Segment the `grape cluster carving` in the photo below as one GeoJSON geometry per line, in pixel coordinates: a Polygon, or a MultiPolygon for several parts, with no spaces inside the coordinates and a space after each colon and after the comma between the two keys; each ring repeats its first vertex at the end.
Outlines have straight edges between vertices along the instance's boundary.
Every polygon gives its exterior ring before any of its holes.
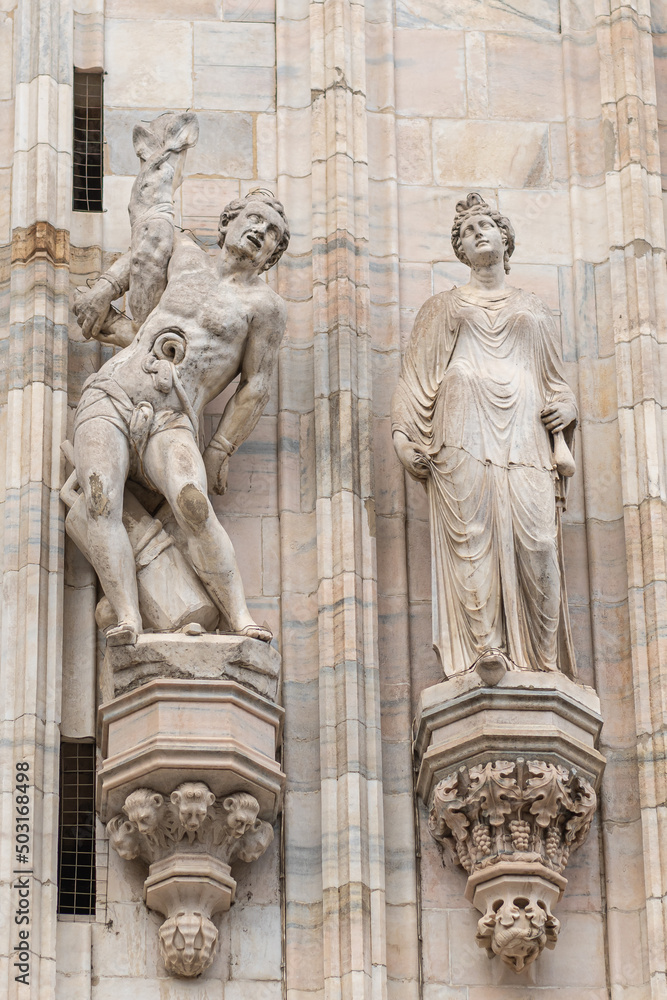
{"type": "Polygon", "coordinates": [[[543,761],[519,759],[515,761],[493,761],[470,768],[464,767],[442,779],[435,788],[429,819],[429,828],[432,835],[468,873],[504,860],[538,861],[557,872],[565,868],[571,851],[582,844],[586,838],[595,812],[597,802],[595,790],[589,782],[574,769],[569,770],[559,765],[543,761]]]}

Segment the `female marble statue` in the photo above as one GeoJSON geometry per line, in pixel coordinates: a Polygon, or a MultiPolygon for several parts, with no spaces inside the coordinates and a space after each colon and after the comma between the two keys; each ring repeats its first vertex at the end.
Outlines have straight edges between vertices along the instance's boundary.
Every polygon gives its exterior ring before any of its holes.
{"type": "Polygon", "coordinates": [[[399,459],[413,478],[424,481],[429,497],[432,549],[434,646],[448,675],[470,668],[480,657],[501,658],[510,669],[554,670],[575,673],[562,565],[560,514],[565,495],[565,478],[575,471],[569,448],[577,416],[573,393],[565,382],[554,323],[546,306],[533,295],[505,284],[509,258],[514,249],[514,233],[510,223],[474,193],[458,203],[451,239],[457,257],[471,268],[469,283],[429,298],[418,314],[404,360],[403,371],[393,401],[393,440],[399,459]]]}

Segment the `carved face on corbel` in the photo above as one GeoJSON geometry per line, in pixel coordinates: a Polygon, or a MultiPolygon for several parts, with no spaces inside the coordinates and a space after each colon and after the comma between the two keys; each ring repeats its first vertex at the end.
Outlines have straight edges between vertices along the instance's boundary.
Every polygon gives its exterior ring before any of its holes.
{"type": "Polygon", "coordinates": [[[215,802],[215,796],[204,782],[185,782],[172,792],[170,797],[172,804],[177,807],[179,822],[185,829],[191,833],[199,829],[206,817],[210,806],[215,802]]]}
{"type": "Polygon", "coordinates": [[[259,809],[258,801],[246,793],[236,793],[225,798],[223,802],[223,808],[227,811],[226,824],[234,839],[239,839],[250,829],[255,827],[259,809]]]}
{"type": "Polygon", "coordinates": [[[135,824],[138,831],[143,834],[154,834],[161,822],[165,811],[164,799],[162,795],[150,789],[140,788],[131,793],[126,799],[123,807],[123,811],[130,821],[135,824]]]}
{"type": "Polygon", "coordinates": [[[126,860],[134,860],[140,855],[140,836],[136,825],[119,813],[111,819],[107,825],[107,829],[112,847],[120,857],[126,860]]]}

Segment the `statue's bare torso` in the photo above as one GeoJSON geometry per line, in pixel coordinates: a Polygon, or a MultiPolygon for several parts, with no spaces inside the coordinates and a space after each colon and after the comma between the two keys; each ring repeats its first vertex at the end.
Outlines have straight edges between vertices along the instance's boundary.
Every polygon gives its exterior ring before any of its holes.
{"type": "Polygon", "coordinates": [[[204,252],[187,237],[180,237],[171,258],[167,286],[159,303],[142,326],[133,343],[108,362],[101,371],[121,379],[134,403],[147,399],[156,409],[178,408],[179,402],[173,390],[165,395],[154,387],[152,376],[143,369],[144,358],[152,351],[156,339],[163,331],[172,329],[182,332],[186,354],[178,365],[178,376],[196,414],[228,386],[252,359],[246,359],[247,348],[251,347],[253,358],[265,357],[277,348],[276,330],[284,327],[284,304],[260,276],[240,284],[233,276],[221,277],[217,268],[217,259],[204,252]]]}
{"type": "Polygon", "coordinates": [[[116,622],[107,629],[107,642],[133,642],[143,627],[132,546],[123,522],[123,494],[128,476],[165,497],[176,521],[186,556],[231,631],[269,642],[271,630],[252,621],[231,542],[211,505],[208,494],[225,492],[229,458],[254,429],[268,400],[272,376],[286,322],[286,306],[261,275],[278,260],[290,237],[283,207],[270,192],[258,189],[225,207],[219,225],[220,254],[211,257],[174,226],[173,193],[181,177],[186,150],[197,141],[197,122],[192,113],[167,114],[134,129],[133,140],[142,165],[130,198],[131,246],[89,289],[78,289],[74,308],[84,335],[124,348],[94,375],[84,388],[74,421],[74,463],[86,503],[87,546],[116,622]],[[204,407],[239,375],[239,381],[202,456],[198,446],[198,419],[204,407]],[[127,292],[133,321],[111,306],[127,292]]]}

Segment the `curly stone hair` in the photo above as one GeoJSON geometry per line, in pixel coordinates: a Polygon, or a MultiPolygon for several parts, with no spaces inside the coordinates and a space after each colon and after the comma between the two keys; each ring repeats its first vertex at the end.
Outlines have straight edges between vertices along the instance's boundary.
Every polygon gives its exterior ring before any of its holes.
{"type": "Polygon", "coordinates": [[[456,206],[456,212],[451,234],[452,245],[457,258],[465,264],[471,266],[463,250],[461,238],[461,229],[464,223],[470,216],[479,215],[485,215],[492,219],[505,238],[506,242],[504,257],[504,268],[506,273],[510,273],[509,258],[515,250],[515,234],[510,221],[496,210],[492,209],[478,192],[470,192],[464,200],[458,202],[456,206]]]}
{"type": "Polygon", "coordinates": [[[274,252],[263,267],[262,271],[269,270],[280,258],[288,246],[290,235],[289,227],[284,208],[281,202],[267,189],[258,188],[252,190],[242,199],[235,199],[226,205],[221,214],[218,226],[218,243],[221,248],[224,244],[227,230],[229,225],[250,202],[257,201],[269,206],[279,214],[284,223],[284,232],[274,252]]]}

